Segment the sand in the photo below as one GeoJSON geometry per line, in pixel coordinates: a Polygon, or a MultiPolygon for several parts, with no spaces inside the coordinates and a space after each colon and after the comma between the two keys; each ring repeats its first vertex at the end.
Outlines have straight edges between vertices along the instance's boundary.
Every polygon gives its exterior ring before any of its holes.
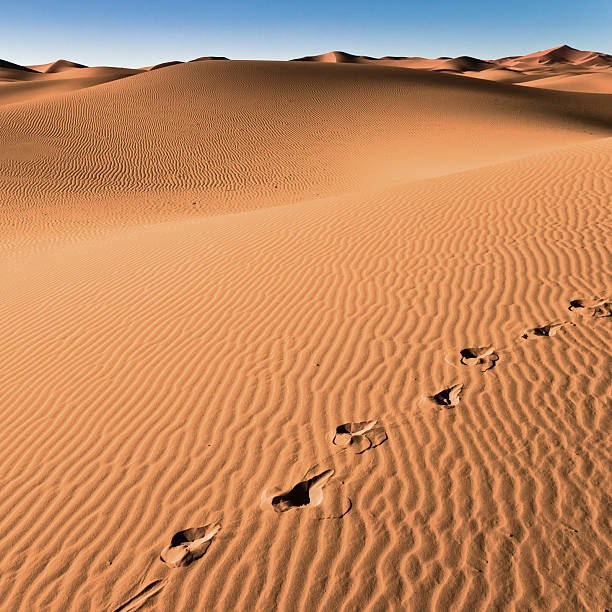
{"type": "Polygon", "coordinates": [[[608,94],[612,93],[612,71],[607,72],[571,75],[555,76],[530,81],[522,84],[526,86],[567,91],[579,91],[587,93],[597,93],[608,94]]]}
{"type": "Polygon", "coordinates": [[[93,86],[11,102],[0,107],[1,278],[0,333],[0,415],[3,423],[0,604],[6,610],[602,610],[612,605],[611,504],[612,269],[610,265],[612,106],[610,95],[559,91],[433,71],[341,62],[204,61],[169,65],[93,86]]]}
{"type": "Polygon", "coordinates": [[[298,58],[293,61],[300,61],[322,63],[344,63],[382,65],[457,74],[468,77],[518,84],[530,81],[543,81],[535,86],[556,90],[579,91],[586,93],[612,93],[612,84],[609,79],[612,72],[612,56],[604,53],[578,50],[565,45],[526,55],[487,60],[478,59],[470,56],[430,58],[414,57],[395,57],[387,56],[379,58],[354,55],[345,52],[335,51],[317,55],[298,58]],[[563,77],[581,77],[567,80],[563,77]]]}

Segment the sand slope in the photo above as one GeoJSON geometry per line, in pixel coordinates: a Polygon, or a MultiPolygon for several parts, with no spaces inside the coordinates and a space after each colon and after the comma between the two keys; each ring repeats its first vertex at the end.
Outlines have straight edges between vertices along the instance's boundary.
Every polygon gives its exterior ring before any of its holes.
{"type": "Polygon", "coordinates": [[[612,94],[612,72],[606,72],[606,73],[560,76],[544,78],[522,84],[531,87],[552,89],[564,91],[579,91],[589,93],[612,94]]]}
{"type": "Polygon", "coordinates": [[[0,416],[3,426],[0,603],[9,610],[403,610],[606,609],[612,601],[610,547],[612,329],[604,307],[569,302],[612,297],[610,221],[612,126],[608,97],[525,88],[473,79],[380,67],[303,63],[216,62],[177,65],[49,99],[0,108],[2,223],[0,334],[0,416]]]}
{"type": "Polygon", "coordinates": [[[35,100],[47,100],[51,97],[109,82],[137,74],[141,72],[140,70],[114,67],[102,67],[88,68],[84,67],[56,71],[48,74],[26,73],[25,78],[21,73],[18,78],[9,79],[13,82],[0,84],[0,105],[28,102],[35,100]]]}
{"type": "Polygon", "coordinates": [[[9,82],[17,80],[28,80],[40,76],[37,72],[29,68],[0,59],[0,82],[9,82]]]}
{"type": "Polygon", "coordinates": [[[89,226],[100,210],[99,198],[106,199],[103,223],[190,214],[219,213],[297,201],[454,172],[608,134],[612,108],[596,96],[541,91],[449,75],[376,66],[270,62],[197,62],[168,67],[51,99],[0,107],[0,132],[4,134],[4,145],[0,152],[0,187],[19,210],[15,231],[33,232],[34,225],[72,223],[82,215],[82,223],[89,226]],[[131,197],[147,198],[147,206],[130,204],[131,197]],[[57,208],[70,209],[68,217],[57,208]]]}

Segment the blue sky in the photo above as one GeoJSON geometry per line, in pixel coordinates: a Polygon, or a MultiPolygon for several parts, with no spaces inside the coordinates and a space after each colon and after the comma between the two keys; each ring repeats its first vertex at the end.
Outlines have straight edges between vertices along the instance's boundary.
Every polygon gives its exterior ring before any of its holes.
{"type": "Polygon", "coordinates": [[[284,59],[335,50],[371,55],[417,55],[431,57],[465,55],[489,58],[528,53],[566,43],[578,48],[612,53],[612,0],[492,1],[481,0],[469,2],[375,1],[314,0],[303,2],[271,0],[267,2],[167,0],[106,1],[97,3],[86,0],[15,1],[3,2],[0,30],[0,58],[23,64],[41,63],[62,57],[92,65],[140,66],[174,59],[185,60],[204,55],[225,55],[234,59],[284,59]]]}

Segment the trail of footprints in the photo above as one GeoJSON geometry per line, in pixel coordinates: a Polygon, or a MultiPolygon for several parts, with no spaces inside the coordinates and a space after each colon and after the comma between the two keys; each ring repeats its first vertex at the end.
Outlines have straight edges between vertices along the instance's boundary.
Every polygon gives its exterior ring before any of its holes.
{"type": "MultiPolygon", "coordinates": [[[[188,566],[205,554],[222,526],[218,522],[200,527],[187,529],[174,534],[169,545],[164,548],[160,556],[162,562],[171,568],[188,566]]],[[[300,481],[287,491],[277,490],[270,494],[266,492],[262,495],[263,505],[268,505],[277,513],[283,513],[293,509],[319,506],[323,501],[324,495],[323,490],[335,474],[334,469],[326,469],[311,477],[300,481]]],[[[332,444],[352,453],[359,455],[384,443],[388,438],[385,428],[375,420],[345,423],[338,426],[332,435],[332,444]]],[[[495,367],[500,357],[493,346],[463,348],[459,353],[461,365],[472,367],[479,366],[481,371],[485,372],[495,367]]],[[[569,310],[587,317],[601,318],[612,317],[612,299],[604,298],[571,300],[569,310]]],[[[135,610],[162,590],[167,581],[155,580],[119,607],[115,611],[135,610]]],[[[464,385],[459,382],[428,397],[430,401],[439,406],[453,408],[459,404],[464,385]]],[[[554,336],[563,328],[577,325],[570,321],[555,321],[542,326],[525,330],[520,338],[525,339],[554,336]]]]}

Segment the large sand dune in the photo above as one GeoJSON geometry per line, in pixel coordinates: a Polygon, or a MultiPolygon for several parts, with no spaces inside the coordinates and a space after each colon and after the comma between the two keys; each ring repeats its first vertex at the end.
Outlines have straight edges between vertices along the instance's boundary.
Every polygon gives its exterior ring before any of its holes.
{"type": "Polygon", "coordinates": [[[554,91],[447,74],[349,62],[231,62],[180,63],[86,88],[0,106],[1,279],[0,332],[0,416],[3,424],[0,604],[6,610],[604,610],[612,604],[610,555],[612,275],[610,264],[612,109],[609,95],[554,91]]]}
{"type": "Polygon", "coordinates": [[[4,134],[0,158],[0,187],[10,200],[5,210],[20,210],[14,230],[31,236],[36,226],[79,222],[90,227],[93,216],[103,215],[102,223],[193,215],[221,213],[321,197],[460,171],[609,134],[612,112],[607,96],[585,96],[573,93],[560,94],[443,74],[386,67],[272,62],[199,62],[173,66],[57,97],[0,107],[0,133],[4,134]]]}

